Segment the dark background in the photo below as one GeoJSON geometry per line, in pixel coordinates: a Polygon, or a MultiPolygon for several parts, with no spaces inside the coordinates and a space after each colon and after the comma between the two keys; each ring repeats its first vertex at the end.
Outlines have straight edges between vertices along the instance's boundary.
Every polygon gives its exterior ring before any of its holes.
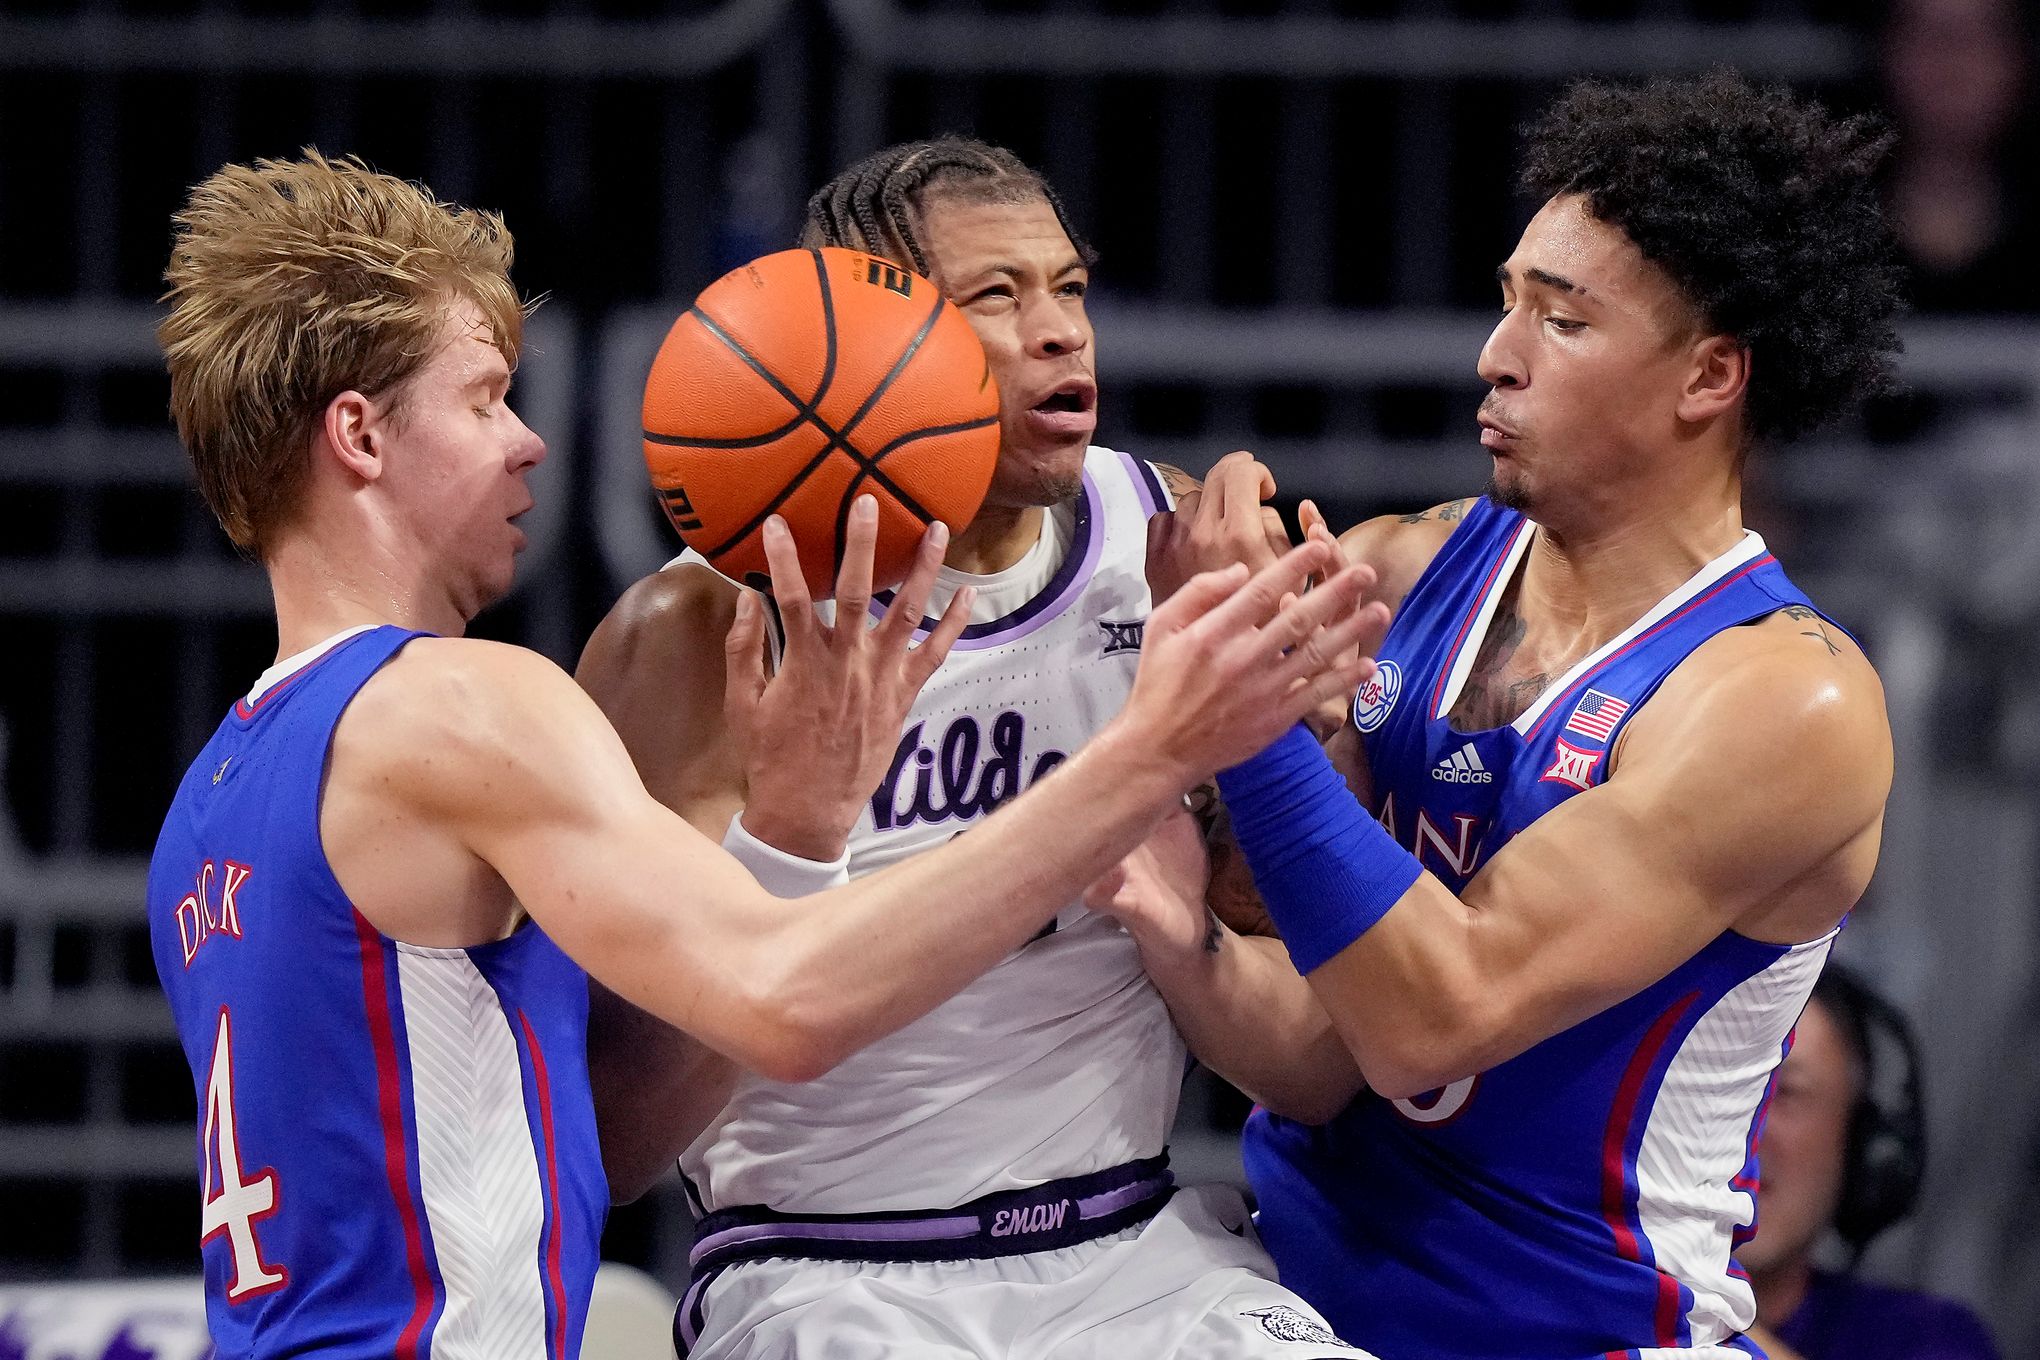
{"type": "MultiPolygon", "coordinates": [[[[672,550],[637,465],[635,401],[651,350],[678,307],[727,267],[791,241],[808,190],[883,142],[956,129],[1008,145],[1048,174],[1103,257],[1095,282],[1103,442],[1199,471],[1233,446],[1261,451],[1292,498],[1314,494],[1338,524],[1479,489],[1473,359],[1496,305],[1492,273],[1530,211],[1510,187],[1519,125],[1572,76],[1696,72],[1718,62],[1893,119],[1902,136],[1889,187],[1916,274],[1905,391],[1839,430],[1756,462],[1750,516],[1802,584],[1866,640],[1889,687],[1901,761],[1882,870],[1841,949],[1917,1017],[1927,1044],[1934,1152],[1926,1208],[1871,1256],[1878,1273],[1967,1296],[1992,1318],[2010,1355],[2040,1352],[2040,1065],[2035,1065],[2040,711],[2028,680],[2040,599],[2040,537],[2031,530],[2040,367],[2029,20],[2012,1],[1405,0],[1175,4],[933,0],[359,4],[148,0],[20,4],[0,3],[0,1162],[0,1246],[0,1279],[185,1274],[192,1269],[191,1085],[156,989],[139,904],[143,862],[176,779],[228,703],[275,654],[263,580],[233,554],[187,483],[149,330],[173,213],[187,186],[223,163],[317,144],[503,213],[517,237],[519,286],[543,296],[519,388],[523,412],[553,446],[518,591],[475,630],[535,646],[566,664],[618,591],[672,550]],[[1960,204],[1952,233],[1926,204],[1960,204]]],[[[688,1238],[676,1195],[618,1213],[609,1252],[675,1280],[688,1238]]],[[[1231,1175],[1239,1099],[1197,1078],[1177,1147],[1192,1170],[1231,1175]]]]}

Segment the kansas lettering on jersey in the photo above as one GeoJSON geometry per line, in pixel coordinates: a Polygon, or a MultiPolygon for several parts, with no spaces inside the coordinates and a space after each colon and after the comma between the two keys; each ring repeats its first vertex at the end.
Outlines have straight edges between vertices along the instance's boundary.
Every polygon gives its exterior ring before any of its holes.
{"type": "MultiPolygon", "coordinates": [[[[1256,1113],[1246,1133],[1246,1165],[1262,1206],[1260,1226],[1285,1283],[1313,1301],[1344,1338],[1384,1356],[1419,1355],[1439,1360],[1580,1360],[1611,1355],[1688,1357],[1740,1353],[1755,1310],[1751,1290],[1730,1255],[1755,1225],[1756,1141],[1771,1077],[1833,937],[1791,947],[1758,942],[1729,931],[1645,991],[1487,1071],[1417,1098],[1390,1102],[1366,1093],[1322,1129],[1256,1113]]],[[[1355,697],[1381,823],[1455,893],[1537,816],[1601,782],[1622,727],[1693,650],[1720,631],[1808,602],[1752,533],[1560,680],[1508,727],[1457,732],[1448,717],[1497,607],[1534,534],[1531,523],[1483,500],[1470,512],[1404,602],[1381,651],[1381,672],[1355,697]]]]}
{"type": "Polygon", "coordinates": [[[180,784],[152,858],[147,901],[154,957],[193,1074],[200,1113],[201,1244],[210,1332],[222,1357],[324,1356],[384,1360],[565,1360],[578,1354],[607,1201],[585,1061],[586,976],[533,926],[474,949],[419,948],[383,937],[354,908],[327,865],[319,833],[320,786],[333,730],[353,695],[413,634],[387,626],[345,637],[230,712],[180,784]]]}
{"type": "MultiPolygon", "coordinates": [[[[708,1209],[758,1205],[801,1213],[863,1213],[938,1208],[1156,1155],[1166,1144],[1183,1072],[1183,1046],[1127,935],[1112,922],[1073,904],[1041,935],[935,1011],[853,1057],[816,1082],[788,1085],[745,1076],[721,1116],[684,1155],[682,1166],[708,1209]]],[[[1094,447],[1086,456],[1081,494],[1051,529],[1062,542],[1061,559],[1042,557],[1033,591],[970,626],[912,707],[891,766],[850,835],[851,873],[859,876],[945,843],[1042,778],[1122,709],[1137,668],[1142,627],[1151,606],[1144,570],[1147,518],[1169,502],[1152,468],[1124,454],[1094,447]]],[[[952,886],[959,897],[976,889],[967,874],[952,886]]]]}

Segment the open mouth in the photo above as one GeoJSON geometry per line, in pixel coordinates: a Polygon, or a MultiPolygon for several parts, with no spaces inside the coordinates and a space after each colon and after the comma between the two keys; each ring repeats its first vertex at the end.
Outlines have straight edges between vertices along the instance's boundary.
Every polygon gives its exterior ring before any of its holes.
{"type": "Polygon", "coordinates": [[[1079,414],[1091,411],[1096,404],[1096,388],[1094,382],[1081,378],[1073,378],[1057,387],[1030,409],[1046,413],[1079,414]]]}

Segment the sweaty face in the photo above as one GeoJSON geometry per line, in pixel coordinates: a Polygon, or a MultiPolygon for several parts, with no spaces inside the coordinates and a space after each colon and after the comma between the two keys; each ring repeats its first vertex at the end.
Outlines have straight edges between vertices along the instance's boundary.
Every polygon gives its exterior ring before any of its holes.
{"type": "Polygon", "coordinates": [[[966,316],[983,345],[1000,392],[1002,449],[987,504],[1010,506],[1052,505],[1075,495],[1080,487],[1083,455],[1095,432],[1097,389],[1093,371],[1092,334],[1084,303],[1089,273],[1048,201],[1035,196],[1018,203],[979,202],[936,192],[923,201],[916,228],[936,281],[966,316]]]}
{"type": "Polygon", "coordinates": [[[1761,1272],[1803,1255],[1814,1245],[1832,1218],[1841,1191],[1848,1127],[1860,1079],[1855,1058],[1841,1029],[1822,1004],[1809,1004],[1797,1025],[1795,1044],[1779,1068],[1759,1147],[1760,1171],[1758,1233],[1736,1255],[1747,1270],[1761,1272]]]}
{"type": "Polygon", "coordinates": [[[1493,457],[1489,495],[1546,522],[1554,511],[1590,517],[1598,505],[1620,503],[1629,484],[1652,476],[1655,462],[1677,447],[1685,432],[1676,405],[1693,365],[1696,345],[1705,343],[1676,287],[1620,230],[1593,217],[1577,194],[1549,200],[1530,222],[1513,254],[1497,271],[1504,313],[1480,354],[1479,375],[1494,388],[1479,410],[1483,444],[1493,457]]]}
{"type": "Polygon", "coordinates": [[[510,589],[515,554],[525,546],[525,536],[513,521],[534,503],[524,477],[545,455],[544,444],[506,404],[512,375],[482,313],[470,303],[451,305],[432,354],[379,419],[384,471],[374,486],[382,501],[386,531],[399,537],[405,555],[415,553],[464,617],[470,617],[510,589]]]}

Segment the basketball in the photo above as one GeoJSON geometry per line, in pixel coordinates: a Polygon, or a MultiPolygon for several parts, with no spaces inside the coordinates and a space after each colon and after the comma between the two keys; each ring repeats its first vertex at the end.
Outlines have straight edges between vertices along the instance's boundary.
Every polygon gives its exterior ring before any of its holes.
{"type": "Polygon", "coordinates": [[[873,583],[882,589],[905,579],[921,532],[936,519],[958,530],[974,517],[990,483],[999,448],[998,393],[982,348],[968,322],[929,280],[884,259],[827,246],[774,253],[741,267],[710,285],[672,326],[653,363],[643,401],[643,453],[666,514],[687,544],[732,579],[763,585],[767,568],[760,531],[769,515],[780,514],[790,527],[809,589],[818,599],[832,594],[851,504],[859,494],[872,493],[880,508],[873,583]]]}

